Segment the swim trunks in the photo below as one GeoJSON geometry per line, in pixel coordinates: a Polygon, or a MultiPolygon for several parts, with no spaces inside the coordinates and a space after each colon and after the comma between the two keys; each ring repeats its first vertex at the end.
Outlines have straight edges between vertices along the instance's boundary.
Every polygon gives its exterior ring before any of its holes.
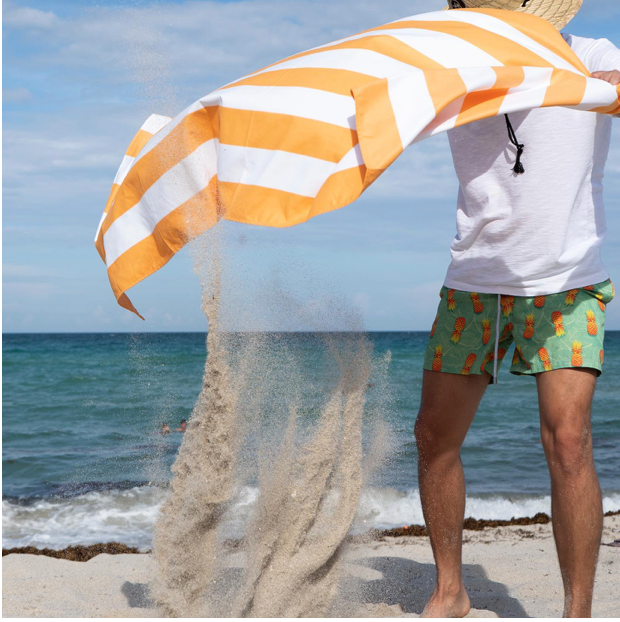
{"type": "Polygon", "coordinates": [[[608,280],[601,283],[546,296],[524,297],[467,292],[441,287],[441,299],[425,355],[424,369],[463,375],[489,373],[496,379],[498,370],[511,345],[515,342],[515,350],[510,370],[515,375],[530,375],[561,368],[591,368],[603,373],[605,308],[615,295],[612,282],[608,280]]]}

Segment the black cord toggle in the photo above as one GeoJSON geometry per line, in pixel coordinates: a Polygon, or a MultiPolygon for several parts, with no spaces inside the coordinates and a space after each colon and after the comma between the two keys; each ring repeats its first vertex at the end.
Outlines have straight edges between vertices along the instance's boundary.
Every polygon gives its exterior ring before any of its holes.
{"type": "Polygon", "coordinates": [[[517,148],[517,156],[515,165],[512,170],[516,175],[522,174],[526,171],[521,161],[521,159],[525,146],[519,143],[515,132],[513,127],[507,114],[505,114],[509,138],[511,143],[517,148]]]}

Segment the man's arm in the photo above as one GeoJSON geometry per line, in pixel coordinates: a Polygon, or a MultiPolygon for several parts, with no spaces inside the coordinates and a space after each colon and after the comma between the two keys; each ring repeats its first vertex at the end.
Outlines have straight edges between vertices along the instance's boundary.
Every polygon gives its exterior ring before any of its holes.
{"type": "Polygon", "coordinates": [[[620,85],[620,49],[607,39],[591,39],[563,33],[563,37],[582,61],[591,74],[593,78],[601,79],[615,86],[620,85]]]}

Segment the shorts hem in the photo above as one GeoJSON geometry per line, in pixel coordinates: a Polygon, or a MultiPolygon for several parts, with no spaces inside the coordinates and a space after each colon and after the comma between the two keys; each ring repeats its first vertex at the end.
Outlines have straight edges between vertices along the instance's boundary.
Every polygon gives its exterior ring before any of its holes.
{"type": "Polygon", "coordinates": [[[510,374],[521,376],[532,376],[541,373],[562,369],[593,369],[597,371],[597,376],[601,376],[603,371],[602,367],[598,364],[584,364],[577,367],[570,364],[560,365],[562,364],[554,366],[550,371],[541,366],[532,366],[531,369],[510,369],[510,374]]]}
{"type": "MultiPolygon", "coordinates": [[[[468,376],[483,375],[485,372],[491,376],[493,376],[493,373],[487,369],[481,371],[478,367],[477,371],[472,369],[468,374],[463,374],[461,370],[455,370],[443,368],[440,370],[436,370],[429,366],[424,364],[422,369],[429,371],[434,371],[438,373],[444,373],[462,376],[468,376]]],[[[498,368],[498,374],[499,372],[499,366],[498,368]]]]}

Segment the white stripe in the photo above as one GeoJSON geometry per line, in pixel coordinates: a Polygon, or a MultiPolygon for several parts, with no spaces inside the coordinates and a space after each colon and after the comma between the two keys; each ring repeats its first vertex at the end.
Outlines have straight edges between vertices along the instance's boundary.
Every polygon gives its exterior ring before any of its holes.
{"type": "Polygon", "coordinates": [[[125,155],[118,170],[113,183],[121,185],[134,162],[135,158],[131,156],[125,155]]]}
{"type": "Polygon", "coordinates": [[[501,62],[480,48],[454,35],[435,31],[420,29],[415,29],[415,35],[401,37],[397,36],[400,31],[393,31],[393,36],[446,68],[489,66],[502,66],[501,62]]]}
{"type": "Polygon", "coordinates": [[[325,180],[336,170],[335,163],[308,156],[281,151],[228,145],[221,145],[219,153],[218,168],[218,181],[259,186],[292,193],[308,197],[315,197],[325,180]]]}
{"type": "Polygon", "coordinates": [[[506,38],[518,44],[535,53],[556,67],[569,70],[575,73],[581,73],[576,67],[543,45],[502,20],[489,15],[474,12],[451,10],[430,13],[408,17],[398,21],[428,21],[443,22],[456,21],[473,25],[506,38]]]}
{"type": "Polygon", "coordinates": [[[618,102],[618,93],[615,87],[609,83],[603,80],[592,78],[586,79],[586,86],[584,95],[581,104],[574,106],[567,106],[570,108],[587,111],[596,108],[606,107],[618,102]]]}
{"type": "Polygon", "coordinates": [[[364,162],[359,143],[358,143],[344,156],[338,164],[334,172],[340,172],[340,171],[358,167],[361,165],[364,165],[364,162]]]}
{"type": "MultiPolygon", "coordinates": [[[[166,137],[183,121],[185,117],[203,107],[201,100],[199,100],[193,103],[163,126],[148,142],[138,154],[135,159],[134,164],[146,155],[166,137]]],[[[147,120],[147,124],[153,116],[157,117],[160,115],[151,115],[147,120]]],[[[140,129],[144,129],[144,126],[140,129]]]]}
{"type": "Polygon", "coordinates": [[[144,131],[153,135],[155,134],[168,124],[172,119],[171,117],[164,116],[156,114],[152,114],[145,122],[141,128],[144,131]]]}
{"type": "Polygon", "coordinates": [[[217,160],[218,140],[213,139],[203,144],[192,153],[163,175],[148,189],[137,204],[115,220],[106,233],[103,240],[107,266],[110,267],[118,257],[152,233],[157,223],[175,209],[190,199],[206,187],[214,174],[217,160]]]}
{"type": "Polygon", "coordinates": [[[107,212],[104,211],[104,212],[101,217],[96,233],[94,240],[95,244],[97,242],[103,223],[107,216],[107,212]]]}
{"type": "Polygon", "coordinates": [[[403,150],[407,147],[432,120],[435,116],[435,108],[423,73],[419,74],[410,74],[396,78],[389,78],[388,83],[388,91],[403,150]]]}
{"type": "Polygon", "coordinates": [[[243,85],[230,88],[218,93],[222,107],[284,114],[333,124],[345,128],[356,129],[355,116],[355,103],[352,97],[304,87],[289,87],[253,86],[243,85]]]}
{"type": "Polygon", "coordinates": [[[384,78],[397,73],[420,70],[410,64],[398,60],[379,52],[363,49],[338,49],[319,52],[282,62],[274,66],[269,67],[252,74],[253,76],[279,70],[297,68],[341,69],[360,73],[377,78],[384,78]]]}
{"type": "Polygon", "coordinates": [[[541,107],[544,101],[552,76],[553,68],[545,68],[523,67],[524,73],[524,81],[519,85],[509,89],[500,107],[499,115],[513,112],[541,107]]]}

